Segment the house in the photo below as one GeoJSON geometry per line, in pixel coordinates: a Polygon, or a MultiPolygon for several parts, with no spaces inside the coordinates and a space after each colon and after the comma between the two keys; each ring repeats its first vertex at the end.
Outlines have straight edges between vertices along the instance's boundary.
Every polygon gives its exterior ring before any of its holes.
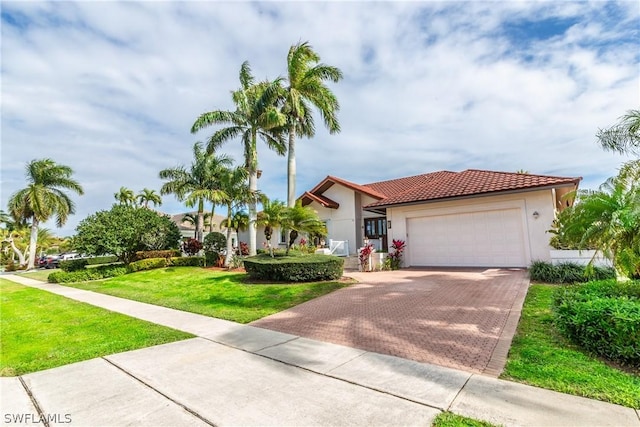
{"type": "MultiPolygon", "coordinates": [[[[196,238],[196,227],[194,222],[190,218],[197,219],[197,211],[193,211],[191,212],[187,212],[170,215],[170,219],[177,225],[181,233],[183,239],[196,238]]],[[[212,220],[213,224],[212,228],[209,220],[211,220],[209,213],[205,218],[203,236],[206,236],[211,231],[223,233],[226,237],[227,228],[220,227],[221,222],[227,218],[224,216],[215,214],[212,220]]],[[[232,238],[235,243],[236,238],[236,234],[234,230],[232,230],[232,238]]]]}
{"type": "Polygon", "coordinates": [[[352,256],[367,241],[384,250],[388,249],[393,239],[405,240],[407,244],[404,260],[404,266],[461,266],[526,267],[534,260],[550,260],[549,230],[557,213],[573,202],[564,196],[578,188],[581,177],[563,177],[469,169],[461,172],[442,171],[361,185],[333,176],[328,176],[312,189],[302,194],[298,200],[316,210],[327,227],[326,240],[346,241],[352,256]]]}

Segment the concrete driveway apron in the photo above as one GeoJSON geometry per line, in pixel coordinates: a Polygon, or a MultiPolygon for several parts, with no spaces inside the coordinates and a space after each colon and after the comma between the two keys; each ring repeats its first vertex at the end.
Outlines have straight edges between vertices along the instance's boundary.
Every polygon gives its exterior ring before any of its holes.
{"type": "Polygon", "coordinates": [[[407,269],[396,271],[365,273],[350,273],[359,283],[252,323],[254,326],[409,359],[487,375],[498,376],[504,367],[509,347],[515,331],[529,283],[526,271],[519,269],[407,269]]]}

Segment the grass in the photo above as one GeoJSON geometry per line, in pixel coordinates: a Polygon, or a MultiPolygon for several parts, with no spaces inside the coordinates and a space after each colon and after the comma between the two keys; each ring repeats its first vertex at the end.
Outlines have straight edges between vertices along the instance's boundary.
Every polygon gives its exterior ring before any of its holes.
{"type": "Polygon", "coordinates": [[[434,419],[431,425],[433,427],[493,427],[494,425],[488,422],[473,419],[454,414],[450,412],[442,412],[434,419]]]}
{"type": "Polygon", "coordinates": [[[506,366],[501,378],[524,383],[562,392],[618,404],[638,409],[640,408],[640,376],[617,369],[569,342],[557,331],[553,324],[553,315],[551,311],[553,291],[557,286],[544,284],[537,284],[530,287],[523,309],[517,332],[513,340],[506,366]]]}
{"type": "Polygon", "coordinates": [[[247,275],[243,273],[219,271],[195,267],[169,267],[119,276],[103,281],[74,283],[67,285],[87,290],[177,309],[242,323],[247,323],[278,312],[349,285],[341,282],[326,282],[295,284],[246,284],[247,275]]]}
{"type": "Polygon", "coordinates": [[[192,337],[192,335],[109,311],[44,291],[23,286],[5,279],[0,279],[0,306],[2,314],[0,321],[0,376],[15,376],[102,356],[184,339],[192,337]]]}
{"type": "Polygon", "coordinates": [[[47,269],[43,270],[37,270],[26,272],[15,272],[11,274],[15,274],[17,273],[18,275],[37,280],[44,282],[47,282],[47,279],[49,275],[53,272],[59,270],[51,269],[47,269]]]}

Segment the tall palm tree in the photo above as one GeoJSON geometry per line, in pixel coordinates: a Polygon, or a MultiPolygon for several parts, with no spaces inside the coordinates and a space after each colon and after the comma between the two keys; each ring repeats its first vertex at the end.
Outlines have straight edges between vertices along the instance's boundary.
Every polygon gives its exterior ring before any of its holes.
{"type": "Polygon", "coordinates": [[[640,110],[629,110],[625,115],[620,118],[617,124],[607,129],[600,129],[597,134],[598,141],[605,150],[617,152],[623,154],[627,153],[640,155],[640,110]]]}
{"type": "Polygon", "coordinates": [[[249,216],[245,211],[241,210],[236,210],[230,218],[226,218],[221,221],[221,226],[226,228],[230,228],[234,230],[238,233],[247,229],[249,225],[249,216]]]}
{"type": "MultiPolygon", "coordinates": [[[[303,137],[311,137],[315,135],[315,128],[312,113],[312,107],[316,107],[331,135],[340,131],[340,127],[337,117],[339,106],[338,100],[324,82],[328,81],[337,82],[344,76],[339,68],[320,63],[320,57],[308,42],[300,42],[290,47],[287,58],[287,86],[278,90],[283,100],[282,113],[287,117],[288,143],[288,164],[287,180],[288,196],[287,203],[288,207],[294,207],[296,198],[296,159],[295,142],[296,136],[303,137]]],[[[277,86],[281,84],[281,79],[273,83],[277,86]]]]}
{"type": "MultiPolygon", "coordinates": [[[[227,217],[222,222],[221,227],[225,224],[233,225],[233,216],[234,210],[241,206],[249,200],[253,199],[254,197],[247,184],[247,172],[246,168],[240,167],[228,168],[223,170],[220,175],[220,187],[222,192],[221,203],[227,207],[227,217]]],[[[229,267],[233,254],[232,239],[231,234],[232,226],[227,226],[226,247],[225,267],[229,267]]]]}
{"type": "Polygon", "coordinates": [[[256,233],[258,177],[258,164],[257,141],[258,137],[264,141],[270,149],[274,150],[280,155],[284,155],[286,148],[283,131],[285,122],[285,118],[278,110],[275,105],[275,99],[268,100],[264,95],[269,82],[256,83],[251,71],[249,63],[245,61],[241,67],[239,75],[241,87],[232,93],[232,98],[236,107],[235,111],[229,111],[217,110],[201,114],[192,126],[191,132],[195,133],[212,125],[226,125],[211,136],[208,141],[208,151],[212,152],[227,141],[240,137],[244,151],[245,166],[248,172],[249,188],[255,196],[249,203],[249,247],[250,255],[256,255],[256,233]]]}
{"type": "Polygon", "coordinates": [[[284,202],[277,200],[272,201],[266,200],[263,204],[263,210],[258,213],[258,225],[264,226],[264,233],[267,243],[270,255],[273,257],[273,252],[271,240],[274,229],[280,227],[283,221],[286,209],[284,202]]]}
{"type": "Polygon", "coordinates": [[[168,180],[161,188],[160,193],[164,195],[173,193],[179,201],[184,201],[186,206],[191,208],[197,205],[197,212],[196,237],[198,241],[203,242],[204,218],[204,201],[218,203],[222,201],[222,192],[220,188],[219,175],[224,168],[232,164],[232,160],[227,155],[218,155],[207,153],[203,148],[201,142],[196,142],[193,147],[194,159],[189,169],[181,166],[160,171],[159,175],[161,179],[168,180]]]}
{"type": "Polygon", "coordinates": [[[70,214],[75,213],[75,206],[69,195],[63,190],[70,190],[80,195],[85,194],[80,184],[72,178],[73,171],[70,167],[57,164],[51,159],[33,160],[27,164],[26,173],[28,184],[26,188],[19,190],[12,195],[8,203],[9,210],[13,217],[31,221],[30,246],[29,257],[27,268],[30,269],[34,268],[39,224],[55,216],[57,226],[62,227],[66,222],[70,214]]]}
{"type": "Polygon", "coordinates": [[[281,224],[285,229],[290,230],[289,237],[289,241],[287,245],[286,253],[288,254],[290,249],[299,235],[299,233],[306,233],[311,234],[324,235],[327,233],[325,223],[319,219],[317,212],[308,206],[302,206],[301,202],[297,201],[294,207],[290,207],[285,210],[281,224]]]}
{"type": "Polygon", "coordinates": [[[149,203],[153,203],[154,207],[162,205],[162,201],[161,196],[157,194],[155,190],[144,188],[136,197],[141,206],[148,208],[149,203]]]}
{"type": "Polygon", "coordinates": [[[121,186],[118,192],[114,193],[114,198],[122,205],[129,205],[133,206],[136,202],[136,197],[134,191],[123,186],[121,186]]]}

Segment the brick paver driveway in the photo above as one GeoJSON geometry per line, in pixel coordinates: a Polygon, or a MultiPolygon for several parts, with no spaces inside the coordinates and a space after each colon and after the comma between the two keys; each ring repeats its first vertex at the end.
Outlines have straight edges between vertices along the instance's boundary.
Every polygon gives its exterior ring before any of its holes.
{"type": "Polygon", "coordinates": [[[359,283],[252,323],[255,326],[348,346],[463,370],[497,376],[503,368],[509,346],[515,330],[529,282],[525,271],[517,269],[408,270],[388,272],[346,274],[357,279],[359,283]]]}

